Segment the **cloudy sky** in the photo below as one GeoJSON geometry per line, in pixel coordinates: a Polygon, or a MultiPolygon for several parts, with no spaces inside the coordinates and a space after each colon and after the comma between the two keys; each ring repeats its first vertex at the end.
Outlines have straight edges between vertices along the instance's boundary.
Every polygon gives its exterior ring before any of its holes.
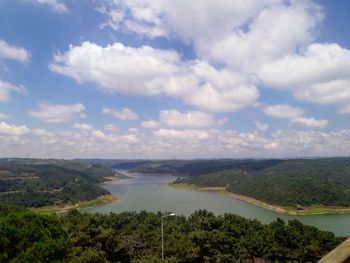
{"type": "Polygon", "coordinates": [[[66,158],[87,157],[110,158],[225,158],[268,157],[350,156],[350,0],[329,1],[287,0],[104,0],[0,0],[0,157],[45,157],[66,158]]]}

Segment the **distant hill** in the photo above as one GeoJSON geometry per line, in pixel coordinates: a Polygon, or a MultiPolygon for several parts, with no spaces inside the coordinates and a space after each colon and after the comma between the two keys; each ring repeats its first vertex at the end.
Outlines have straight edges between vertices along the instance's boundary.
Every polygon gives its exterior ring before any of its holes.
{"type": "Polygon", "coordinates": [[[18,205],[28,207],[38,207],[56,204],[75,203],[79,201],[87,201],[109,193],[109,192],[98,185],[106,179],[104,178],[114,175],[114,171],[111,169],[98,164],[91,164],[75,161],[48,159],[26,159],[6,158],[0,160],[0,202],[2,203],[18,205]]]}
{"type": "MultiPolygon", "coordinates": [[[[259,165],[261,162],[256,160],[250,159],[237,160],[233,159],[215,159],[211,160],[173,160],[151,161],[145,162],[136,166],[129,170],[129,172],[141,173],[158,174],[170,174],[188,176],[192,176],[210,173],[222,170],[235,168],[245,164],[259,165]]],[[[282,160],[267,160],[269,161],[264,161],[264,165],[270,165],[270,163],[280,162],[282,160]]]]}
{"type": "Polygon", "coordinates": [[[77,161],[92,164],[98,164],[109,167],[115,169],[124,170],[128,170],[133,168],[150,162],[149,160],[138,160],[120,159],[74,159],[77,161]]]}
{"type": "Polygon", "coordinates": [[[258,160],[251,162],[242,162],[235,165],[228,169],[222,169],[219,167],[217,171],[211,171],[199,173],[194,173],[190,170],[187,177],[180,178],[175,182],[194,184],[198,186],[223,186],[229,191],[264,201],[271,204],[296,207],[318,205],[348,207],[350,206],[350,158],[328,158],[326,159],[310,159],[288,160],[258,160]]]}
{"type": "Polygon", "coordinates": [[[341,207],[350,207],[350,158],[342,158],[307,159],[240,159],[184,160],[142,160],[86,159],[73,160],[37,159],[0,159],[0,202],[29,206],[37,206],[93,199],[108,192],[97,184],[114,173],[112,169],[126,169],[132,172],[150,174],[170,174],[180,176],[175,183],[185,183],[208,187],[225,187],[228,191],[260,200],[271,204],[301,209],[307,207],[315,205],[341,207]]]}
{"type": "Polygon", "coordinates": [[[207,187],[226,187],[227,190],[238,194],[254,198],[271,204],[299,208],[315,205],[341,207],[350,207],[350,158],[342,157],[337,158],[303,159],[249,159],[235,160],[227,159],[205,160],[177,160],[149,161],[138,165],[129,170],[132,172],[162,174],[172,174],[181,177],[174,183],[187,183],[207,187]]]}

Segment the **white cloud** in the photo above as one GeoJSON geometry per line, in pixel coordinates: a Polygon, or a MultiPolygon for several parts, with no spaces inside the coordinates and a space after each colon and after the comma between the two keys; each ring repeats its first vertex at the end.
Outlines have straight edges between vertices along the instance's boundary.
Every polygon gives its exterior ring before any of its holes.
{"type": "Polygon", "coordinates": [[[210,1],[192,0],[193,1],[181,0],[173,1],[151,0],[128,0],[124,1],[116,0],[111,1],[101,1],[99,11],[109,17],[106,24],[116,30],[120,30],[150,37],[157,37],[161,36],[168,37],[172,35],[178,36],[185,41],[213,40],[218,38],[235,28],[245,23],[255,15],[260,9],[269,4],[275,2],[280,2],[277,0],[264,1],[258,0],[247,0],[243,2],[235,0],[218,0],[214,2],[210,1]]]}
{"type": "Polygon", "coordinates": [[[295,51],[300,47],[308,43],[313,39],[312,35],[312,31],[322,18],[322,14],[319,7],[310,1],[291,1],[290,4],[281,3],[270,6],[262,10],[253,20],[248,26],[248,29],[237,28],[227,33],[228,34],[214,43],[205,43],[200,44],[200,52],[212,59],[226,64],[230,67],[246,72],[255,73],[261,64],[274,60],[284,55],[295,51]]]}
{"type": "Polygon", "coordinates": [[[38,104],[36,109],[28,110],[28,112],[31,116],[39,119],[42,121],[52,123],[58,123],[70,121],[76,117],[78,115],[83,113],[85,109],[84,105],[80,103],[71,104],[67,105],[57,104],[50,104],[47,102],[42,102],[38,104]]]}
{"type": "Polygon", "coordinates": [[[0,40],[0,58],[3,58],[17,60],[21,62],[28,62],[30,59],[30,52],[25,49],[21,47],[12,46],[5,41],[1,39],[0,40]]]}
{"type": "Polygon", "coordinates": [[[262,63],[279,57],[287,52],[293,52],[299,47],[313,39],[312,32],[316,25],[323,19],[322,9],[312,1],[255,0],[228,0],[208,1],[194,0],[190,1],[184,0],[171,1],[153,0],[129,0],[123,1],[115,0],[99,2],[99,11],[108,17],[107,21],[103,26],[109,26],[116,30],[138,34],[152,38],[156,37],[179,38],[186,43],[193,43],[196,51],[200,56],[219,61],[231,66],[246,70],[250,72],[262,63]]]}
{"type": "Polygon", "coordinates": [[[137,120],[139,117],[137,113],[128,108],[124,108],[120,110],[104,107],[102,110],[103,114],[106,114],[114,116],[116,118],[123,120],[137,120]]]}
{"type": "Polygon", "coordinates": [[[326,120],[319,120],[312,118],[308,118],[302,117],[300,118],[292,119],[291,122],[294,123],[298,124],[305,127],[315,128],[319,128],[321,129],[327,127],[328,123],[328,121],[326,120]]]}
{"type": "Polygon", "coordinates": [[[97,83],[104,90],[108,92],[117,92],[132,95],[157,95],[167,92],[166,88],[171,84],[175,76],[182,73],[180,56],[174,51],[160,50],[145,46],[138,48],[127,47],[120,43],[116,43],[103,47],[97,45],[89,42],[85,42],[78,46],[70,46],[69,51],[64,54],[56,54],[54,57],[54,62],[50,65],[50,69],[55,72],[72,77],[80,83],[88,81],[97,83]]]}
{"type": "Polygon", "coordinates": [[[106,92],[111,93],[116,92],[131,95],[164,95],[181,98],[187,103],[207,111],[218,112],[236,111],[255,102],[259,95],[257,88],[248,82],[240,75],[224,69],[217,69],[205,62],[199,60],[191,61],[182,61],[179,55],[174,51],[170,51],[155,49],[148,46],[144,46],[137,48],[127,47],[120,43],[115,43],[106,47],[102,47],[89,42],[85,42],[80,46],[70,46],[69,51],[64,54],[58,54],[54,56],[54,61],[50,64],[50,69],[55,72],[72,77],[80,83],[89,81],[96,83],[106,92]]]}
{"type": "Polygon", "coordinates": [[[303,110],[299,108],[288,106],[290,105],[284,104],[278,104],[276,105],[268,105],[263,107],[262,109],[264,113],[270,116],[275,118],[290,119],[295,119],[303,116],[303,110]]]}
{"type": "Polygon", "coordinates": [[[267,131],[269,129],[269,125],[265,123],[262,123],[258,121],[255,121],[254,123],[259,130],[263,131],[267,131]]]}
{"type": "Polygon", "coordinates": [[[221,69],[219,70],[202,61],[199,61],[191,66],[193,73],[198,78],[199,82],[198,87],[193,92],[188,94],[184,99],[188,104],[193,105],[203,110],[213,112],[232,112],[253,104],[259,96],[259,93],[256,87],[248,82],[245,77],[241,75],[226,69],[221,69]]]}
{"type": "Polygon", "coordinates": [[[28,128],[24,125],[18,126],[10,124],[8,124],[5,122],[0,122],[0,135],[16,136],[20,136],[25,135],[30,133],[30,129],[28,128]]]}
{"type": "Polygon", "coordinates": [[[125,135],[120,138],[125,142],[134,144],[139,142],[139,138],[135,135],[131,134],[132,135],[125,135]]]}
{"type": "Polygon", "coordinates": [[[54,136],[54,134],[44,129],[33,129],[32,132],[35,135],[41,137],[50,137],[54,136]]]}
{"type": "Polygon", "coordinates": [[[279,130],[270,134],[257,131],[241,132],[233,130],[221,130],[209,129],[205,130],[191,129],[159,129],[148,133],[130,134],[106,133],[93,127],[89,129],[78,129],[50,132],[44,129],[30,128],[24,125],[16,125],[0,122],[0,132],[1,156],[20,156],[24,157],[29,153],[30,157],[61,158],[93,157],[116,158],[205,158],[222,156],[234,158],[265,157],[325,156],[350,154],[350,129],[345,129],[336,131],[300,130],[290,127],[286,130],[279,130]]]}
{"type": "Polygon", "coordinates": [[[10,92],[13,91],[14,91],[22,95],[26,95],[27,93],[27,92],[26,88],[22,85],[15,85],[11,83],[4,81],[0,80],[0,102],[8,101],[10,98],[10,92]]]}
{"type": "Polygon", "coordinates": [[[229,118],[225,117],[223,118],[222,118],[217,121],[217,125],[221,125],[220,126],[225,124],[229,122],[229,118]]]}
{"type": "Polygon", "coordinates": [[[74,123],[73,125],[73,129],[74,128],[84,131],[84,130],[87,131],[91,131],[93,128],[93,126],[89,124],[83,123],[74,123]]]}
{"type": "Polygon", "coordinates": [[[266,64],[262,66],[259,75],[265,85],[272,88],[289,90],[293,91],[294,95],[297,99],[315,102],[321,104],[336,104],[339,108],[339,112],[343,113],[347,113],[347,107],[350,101],[350,89],[348,88],[350,84],[350,50],[343,48],[336,44],[322,44],[316,43],[311,45],[301,54],[288,55],[276,61],[266,64]]]}
{"type": "MultiPolygon", "coordinates": [[[[304,117],[304,112],[302,109],[285,104],[278,104],[276,105],[265,105],[261,106],[264,113],[274,118],[287,119],[293,124],[297,124],[304,127],[311,128],[315,128],[322,129],[328,126],[328,120],[310,118],[308,117],[304,117]]],[[[256,122],[255,123],[259,130],[260,129],[264,127],[260,124],[261,123],[256,122]]]]}
{"type": "Polygon", "coordinates": [[[66,13],[68,12],[68,8],[67,7],[64,3],[63,1],[59,0],[26,0],[24,1],[29,1],[36,4],[40,4],[48,7],[53,11],[59,13],[66,13]]]}
{"type": "Polygon", "coordinates": [[[192,140],[202,140],[209,139],[210,135],[208,132],[199,130],[185,130],[165,129],[158,129],[160,130],[153,131],[154,135],[158,137],[161,137],[169,139],[192,140]]]}
{"type": "Polygon", "coordinates": [[[169,126],[178,127],[207,127],[215,125],[217,123],[213,115],[197,111],[191,111],[184,113],[178,111],[174,109],[170,110],[164,110],[160,111],[159,118],[161,122],[165,123],[169,126]]]}
{"type": "Polygon", "coordinates": [[[150,120],[148,121],[142,121],[141,124],[142,127],[150,129],[158,128],[160,125],[160,123],[155,121],[150,120]]]}
{"type": "Polygon", "coordinates": [[[104,129],[111,132],[117,132],[119,130],[117,126],[113,124],[106,124],[105,126],[104,124],[104,129]]]}
{"type": "Polygon", "coordinates": [[[99,130],[91,130],[91,135],[96,139],[100,141],[106,141],[108,140],[108,136],[106,134],[99,130]]]}
{"type": "Polygon", "coordinates": [[[10,116],[6,114],[2,113],[0,113],[0,120],[5,120],[10,118],[10,116]]]}

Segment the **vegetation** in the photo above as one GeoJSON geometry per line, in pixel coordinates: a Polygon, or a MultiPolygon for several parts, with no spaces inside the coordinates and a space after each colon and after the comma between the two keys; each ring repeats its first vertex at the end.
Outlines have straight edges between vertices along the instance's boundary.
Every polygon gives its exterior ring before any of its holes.
{"type": "Polygon", "coordinates": [[[229,169],[224,169],[213,172],[193,173],[186,177],[179,178],[175,183],[190,183],[198,186],[213,187],[225,187],[227,190],[237,194],[248,196],[271,204],[289,207],[293,207],[301,210],[305,207],[316,205],[336,207],[350,207],[350,158],[329,158],[331,159],[275,160],[261,160],[253,162],[243,162],[234,166],[229,169]]]}
{"type": "MultiPolygon", "coordinates": [[[[161,244],[160,226],[161,214],[142,212],[138,213],[128,212],[117,214],[112,213],[108,215],[98,214],[82,214],[73,209],[62,217],[34,213],[23,209],[0,205],[0,262],[152,262],[160,262],[161,244]]],[[[340,243],[344,238],[336,238],[331,232],[321,231],[314,227],[304,225],[295,219],[286,223],[280,219],[265,225],[256,220],[247,219],[231,214],[216,216],[209,212],[201,210],[196,212],[187,218],[182,216],[166,217],[165,222],[165,250],[166,262],[234,262],[239,259],[265,258],[277,262],[314,262],[340,243]]]]}
{"type": "Polygon", "coordinates": [[[97,184],[103,182],[105,178],[115,175],[112,169],[96,164],[87,164],[82,162],[61,160],[19,159],[0,159],[0,202],[4,203],[29,207],[39,207],[51,205],[72,204],[82,201],[91,200],[103,195],[109,194],[109,192],[97,184]]]}

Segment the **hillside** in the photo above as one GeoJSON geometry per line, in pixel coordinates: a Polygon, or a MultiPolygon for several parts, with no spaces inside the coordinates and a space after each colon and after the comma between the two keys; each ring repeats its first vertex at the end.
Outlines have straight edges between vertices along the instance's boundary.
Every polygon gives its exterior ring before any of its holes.
{"type": "Polygon", "coordinates": [[[100,165],[94,164],[93,165],[75,161],[59,160],[50,159],[46,160],[36,159],[0,159],[0,202],[2,203],[18,205],[28,207],[40,207],[50,205],[57,205],[95,199],[100,196],[110,193],[98,185],[100,183],[104,181],[106,177],[113,176],[114,172],[110,169],[100,165]]]}
{"type": "Polygon", "coordinates": [[[200,186],[221,186],[234,193],[254,198],[274,205],[298,207],[300,210],[304,206],[320,205],[325,206],[350,207],[350,158],[330,158],[328,159],[312,159],[290,160],[263,160],[246,163],[243,162],[229,169],[224,169],[213,172],[190,174],[186,177],[179,178],[175,183],[188,183],[200,186]]]}
{"type": "Polygon", "coordinates": [[[344,238],[336,238],[331,232],[321,231],[314,227],[305,225],[296,220],[286,223],[280,219],[266,225],[256,220],[246,219],[236,215],[228,214],[217,216],[204,210],[196,212],[189,217],[175,216],[166,218],[164,229],[165,261],[160,260],[161,250],[161,240],[160,227],[162,214],[143,212],[138,213],[128,212],[117,214],[112,213],[108,215],[96,214],[82,214],[74,210],[62,217],[33,213],[23,209],[9,207],[0,205],[0,261],[4,263],[9,262],[99,262],[103,263],[112,262],[186,262],[190,263],[203,262],[235,262],[241,259],[249,259],[260,258],[260,263],[264,259],[274,262],[315,262],[341,242],[344,238]]]}

